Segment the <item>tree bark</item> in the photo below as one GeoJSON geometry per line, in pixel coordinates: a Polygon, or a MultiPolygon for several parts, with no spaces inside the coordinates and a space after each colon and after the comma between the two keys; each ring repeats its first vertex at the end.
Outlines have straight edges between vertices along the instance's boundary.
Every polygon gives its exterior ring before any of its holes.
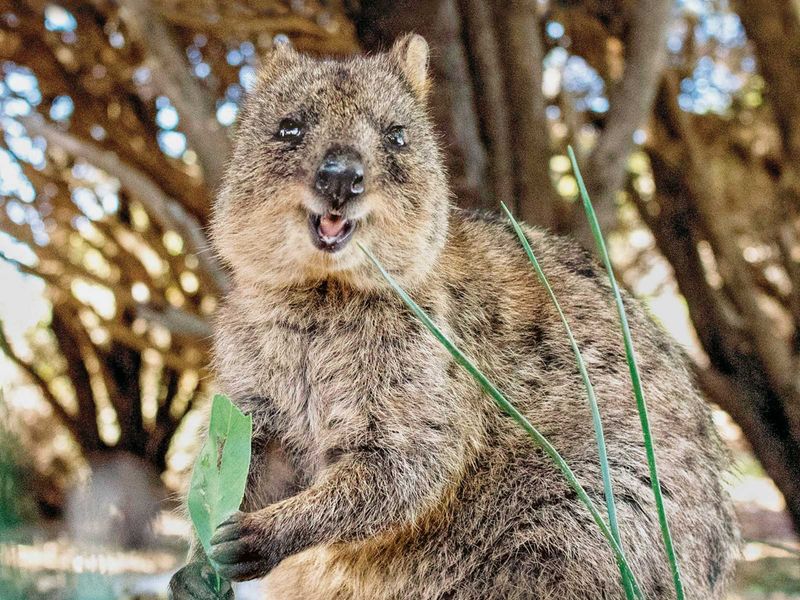
{"type": "Polygon", "coordinates": [[[75,418],[76,426],[80,433],[79,445],[87,452],[99,451],[105,447],[99,434],[97,409],[91,382],[91,377],[85,365],[85,358],[80,350],[82,345],[73,333],[73,326],[70,321],[77,322],[78,316],[74,313],[70,314],[62,307],[54,306],[52,315],[51,328],[56,339],[59,349],[67,364],[67,373],[74,390],[78,411],[75,418]]]}
{"type": "Polygon", "coordinates": [[[708,366],[697,365],[698,381],[709,397],[729,413],[742,429],[759,461],[783,494],[796,528],[800,531],[800,429],[792,418],[798,402],[797,391],[793,384],[794,369],[784,367],[792,352],[775,334],[775,328],[755,301],[759,293],[757,283],[743,273],[743,260],[734,243],[734,233],[724,228],[724,219],[707,212],[716,202],[708,197],[715,187],[704,178],[702,151],[687,123],[689,116],[677,107],[677,82],[668,77],[662,85],[655,115],[653,138],[647,145],[657,189],[655,206],[638,201],[639,212],[652,231],[659,249],[671,263],[678,285],[688,304],[692,321],[709,362],[708,366]],[[715,289],[707,280],[698,247],[701,242],[708,242],[714,251],[723,281],[722,289],[715,289]]]}
{"type": "Polygon", "coordinates": [[[772,107],[785,149],[794,163],[800,162],[800,123],[797,116],[800,115],[800,95],[798,91],[800,84],[800,19],[798,19],[797,4],[792,0],[735,0],[734,5],[749,38],[754,45],[758,62],[758,70],[766,82],[766,97],[772,107]]]}
{"type": "Polygon", "coordinates": [[[545,113],[545,103],[542,91],[543,60],[544,54],[540,32],[536,0],[496,0],[493,4],[498,42],[501,54],[504,58],[504,76],[512,123],[510,124],[516,201],[513,209],[523,219],[530,223],[556,229],[556,208],[560,201],[551,181],[549,166],[551,152],[549,134],[545,113]]]}
{"type": "Polygon", "coordinates": [[[765,95],[774,116],[785,158],[781,165],[780,182],[777,193],[775,228],[779,231],[777,243],[783,259],[783,265],[792,285],[790,309],[794,319],[796,328],[800,330],[800,263],[794,258],[792,249],[800,246],[800,234],[793,224],[800,215],[800,122],[800,95],[796,92],[800,87],[800,20],[797,3],[791,0],[738,0],[735,5],[749,38],[755,47],[759,71],[766,83],[765,95]]]}
{"type": "MultiPolygon", "coordinates": [[[[645,125],[651,110],[666,61],[666,33],[673,1],[668,0],[640,0],[633,12],[626,42],[625,67],[621,80],[611,87],[609,94],[609,109],[603,129],[582,170],[593,205],[602,229],[607,231],[616,225],[616,196],[626,183],[628,158],[634,146],[633,135],[636,130],[645,125]]],[[[576,210],[577,218],[573,227],[575,234],[585,247],[594,249],[594,242],[587,220],[583,218],[582,210],[576,210]]]]}
{"type": "Polygon", "coordinates": [[[359,11],[353,13],[359,38],[365,51],[386,51],[398,36],[411,30],[424,36],[431,47],[430,64],[433,86],[429,99],[432,115],[439,130],[443,132],[446,152],[446,164],[453,189],[461,205],[476,208],[490,208],[493,204],[488,187],[487,156],[486,149],[482,140],[473,84],[463,41],[462,23],[456,0],[364,0],[359,11]]]}
{"type": "Polygon", "coordinates": [[[492,197],[492,208],[497,208],[501,202],[513,209],[517,209],[514,185],[513,155],[511,144],[511,122],[506,95],[504,75],[499,45],[494,28],[494,18],[490,7],[485,0],[460,0],[460,7],[467,41],[466,50],[469,54],[469,59],[479,108],[478,112],[489,159],[492,197]]]}

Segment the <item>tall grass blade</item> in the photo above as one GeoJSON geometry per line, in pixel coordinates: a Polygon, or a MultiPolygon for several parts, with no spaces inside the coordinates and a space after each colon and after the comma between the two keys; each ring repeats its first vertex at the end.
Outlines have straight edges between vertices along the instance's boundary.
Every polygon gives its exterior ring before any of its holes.
{"type": "Polygon", "coordinates": [[[684,600],[683,584],[665,509],[650,426],[647,407],[643,391],[629,326],[622,299],[599,224],[587,191],[573,150],[570,145],[568,153],[578,184],[584,208],[599,252],[607,272],[614,295],[623,335],[626,354],[635,397],[640,418],[650,473],[650,478],[666,553],[670,564],[677,600],[684,600]]]}
{"type": "Polygon", "coordinates": [[[555,448],[495,386],[485,375],[436,325],[422,308],[415,303],[366,247],[359,243],[358,245],[380,272],[384,278],[407,306],[453,357],[482,387],[498,406],[520,425],[553,461],[562,473],[579,498],[588,509],[593,519],[606,539],[617,561],[630,579],[636,598],[643,599],[640,587],[629,565],[621,548],[594,503],[579,482],[569,466],[555,448]]]}
{"type": "MultiPolygon", "coordinates": [[[[603,482],[609,525],[612,535],[621,548],[623,546],[618,526],[612,480],[608,463],[607,453],[602,423],[593,386],[590,379],[586,365],[565,315],[545,274],[538,261],[522,228],[504,203],[500,204],[509,219],[540,281],[557,311],[565,330],[576,360],[579,372],[586,390],[591,411],[603,482]]],[[[629,577],[620,564],[624,588],[628,600],[633,598],[633,590],[629,577]]]]}

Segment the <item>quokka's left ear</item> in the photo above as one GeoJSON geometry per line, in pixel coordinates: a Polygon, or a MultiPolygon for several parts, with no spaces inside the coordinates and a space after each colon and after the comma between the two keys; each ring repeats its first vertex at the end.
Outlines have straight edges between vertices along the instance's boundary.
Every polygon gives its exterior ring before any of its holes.
{"type": "Polygon", "coordinates": [[[426,96],[429,85],[428,71],[429,55],[429,47],[425,39],[418,34],[410,33],[402,36],[395,42],[390,52],[390,56],[395,60],[414,92],[422,99],[426,96]]]}
{"type": "Polygon", "coordinates": [[[261,77],[268,79],[280,69],[284,69],[291,63],[299,59],[300,55],[293,47],[289,38],[284,35],[279,35],[274,37],[272,48],[266,52],[262,60],[261,69],[261,77]]]}

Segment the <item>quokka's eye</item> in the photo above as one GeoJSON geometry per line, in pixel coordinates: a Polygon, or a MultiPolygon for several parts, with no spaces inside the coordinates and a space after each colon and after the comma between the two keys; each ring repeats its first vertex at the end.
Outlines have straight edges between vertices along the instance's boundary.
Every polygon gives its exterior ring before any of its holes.
{"type": "Polygon", "coordinates": [[[385,142],[390,147],[396,149],[404,148],[407,144],[406,131],[404,127],[399,125],[394,125],[389,127],[384,135],[385,142]]]}
{"type": "Polygon", "coordinates": [[[276,135],[276,139],[287,142],[299,142],[302,138],[305,132],[304,124],[294,119],[287,118],[280,121],[276,135]]]}

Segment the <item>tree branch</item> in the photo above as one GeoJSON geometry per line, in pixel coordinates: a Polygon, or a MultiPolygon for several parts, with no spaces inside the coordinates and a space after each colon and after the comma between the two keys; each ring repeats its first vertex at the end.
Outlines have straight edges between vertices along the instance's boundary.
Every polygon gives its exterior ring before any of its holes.
{"type": "Polygon", "coordinates": [[[141,377],[143,361],[141,353],[124,345],[112,340],[107,349],[94,346],[104,383],[108,394],[108,398],[117,416],[117,421],[120,428],[120,437],[116,447],[130,452],[143,458],[147,435],[145,430],[141,404],[141,377]]]}
{"type": "Polygon", "coordinates": [[[181,117],[182,129],[186,134],[190,147],[196,151],[209,188],[212,192],[220,185],[225,169],[225,163],[230,152],[230,143],[225,131],[216,119],[215,110],[215,100],[193,75],[187,62],[185,52],[179,47],[159,12],[154,9],[151,0],[127,0],[120,4],[120,15],[128,27],[141,42],[156,85],[173,103],[181,117]]]}
{"type": "Polygon", "coordinates": [[[796,3],[789,0],[736,0],[734,4],[748,37],[753,44],[758,61],[758,70],[766,82],[766,96],[776,123],[783,149],[788,159],[781,164],[781,173],[777,196],[778,207],[776,211],[775,239],[781,252],[785,270],[791,282],[790,307],[796,328],[800,328],[800,264],[792,258],[793,250],[798,247],[798,233],[794,224],[800,205],[800,174],[797,167],[800,157],[800,123],[797,118],[800,113],[800,96],[797,92],[800,80],[797,66],[800,62],[800,20],[798,16],[796,3]]]}
{"type": "Polygon", "coordinates": [[[800,524],[800,479],[797,471],[798,459],[797,450],[792,440],[776,435],[765,418],[764,398],[752,392],[758,382],[725,375],[713,368],[703,368],[693,364],[696,380],[705,395],[729,414],[742,430],[765,471],[784,495],[788,509],[796,525],[800,524]]]}
{"type": "MultiPolygon", "coordinates": [[[[175,335],[205,340],[209,339],[212,332],[211,327],[206,321],[192,314],[170,306],[160,310],[148,305],[134,303],[130,307],[140,317],[163,326],[175,335]]],[[[52,288],[60,292],[78,307],[91,309],[91,307],[80,302],[61,286],[57,278],[51,274],[41,272],[9,257],[0,252],[0,259],[13,265],[22,272],[42,279],[52,288]]],[[[130,332],[127,328],[112,321],[103,321],[101,325],[108,330],[112,337],[127,346],[140,351],[152,347],[130,332]]],[[[178,368],[196,368],[196,365],[175,357],[171,359],[168,354],[164,354],[165,361],[178,368]]]]}
{"type": "MultiPolygon", "coordinates": [[[[673,2],[669,0],[640,0],[636,5],[628,31],[625,66],[622,78],[609,92],[609,111],[605,120],[605,125],[594,148],[585,163],[583,173],[596,212],[602,228],[608,231],[616,222],[615,195],[623,188],[627,171],[627,160],[634,146],[633,135],[636,130],[645,125],[651,110],[666,61],[666,31],[673,2]]],[[[576,221],[576,235],[587,248],[594,248],[593,239],[586,220],[579,217],[576,221]]]]}
{"type": "Polygon", "coordinates": [[[75,137],[46,122],[40,116],[20,118],[31,136],[41,135],[49,143],[59,147],[74,157],[81,158],[117,178],[128,191],[146,206],[149,212],[165,230],[172,229],[181,235],[186,241],[190,252],[196,255],[201,266],[215,284],[218,293],[228,288],[228,277],[217,262],[199,221],[178,202],[166,196],[155,182],[136,168],[122,161],[117,154],[75,137]]]}
{"type": "MultiPolygon", "coordinates": [[[[774,332],[773,322],[758,304],[758,285],[754,280],[733,235],[723,228],[724,220],[720,219],[715,208],[724,204],[714,197],[716,188],[708,178],[700,142],[688,122],[689,116],[680,109],[677,104],[678,84],[675,77],[666,77],[667,100],[666,107],[682,143],[685,154],[686,182],[695,200],[693,204],[701,227],[714,251],[726,285],[726,289],[740,314],[773,388],[784,398],[788,406],[797,406],[800,402],[795,381],[795,370],[790,349],[774,332]]],[[[800,439],[800,415],[790,415],[800,439]]]]}
{"type": "Polygon", "coordinates": [[[446,148],[446,163],[452,187],[461,205],[476,208],[489,208],[491,203],[486,185],[487,155],[481,136],[479,120],[475,103],[475,93],[462,37],[462,25],[456,0],[362,0],[359,11],[354,13],[360,40],[367,51],[383,51],[402,33],[413,31],[425,36],[431,47],[431,70],[435,91],[429,98],[433,119],[442,131],[446,148]]]}
{"type": "Polygon", "coordinates": [[[91,382],[91,377],[85,365],[85,360],[81,350],[81,345],[73,329],[81,326],[75,313],[67,314],[63,305],[54,305],[52,310],[51,329],[56,339],[59,350],[66,362],[67,374],[74,390],[78,412],[76,419],[77,426],[81,429],[82,447],[88,451],[98,450],[104,446],[99,433],[97,418],[97,410],[91,382]]]}
{"type": "Polygon", "coordinates": [[[211,31],[223,37],[230,36],[246,36],[265,33],[275,35],[280,33],[291,36],[294,44],[296,36],[306,36],[313,45],[323,47],[329,52],[335,52],[345,54],[358,51],[358,46],[351,31],[352,26],[345,19],[339,18],[331,24],[329,29],[320,25],[311,18],[293,14],[262,16],[251,15],[244,18],[240,15],[210,15],[206,12],[193,12],[162,7],[160,13],[171,24],[197,31],[211,31]]]}
{"type": "MultiPolygon", "coordinates": [[[[70,285],[60,285],[58,277],[70,276],[70,281],[77,279],[84,279],[109,289],[114,294],[115,300],[119,305],[132,309],[136,315],[165,327],[173,334],[186,337],[203,339],[211,336],[211,328],[208,322],[202,317],[169,305],[163,306],[142,303],[136,300],[127,286],[117,285],[77,266],[50,246],[38,247],[29,239],[18,237],[33,250],[39,261],[51,261],[58,264],[58,274],[46,273],[34,267],[28,266],[0,252],[0,258],[13,265],[23,272],[39,277],[56,289],[69,290],[70,285]]],[[[26,231],[7,219],[0,212],[0,221],[14,233],[23,233],[26,231]]]]}
{"type": "MultiPolygon", "coordinates": [[[[17,2],[14,11],[21,21],[14,31],[21,33],[21,41],[14,52],[2,57],[30,67],[37,75],[45,106],[54,96],[67,95],[76,100],[73,114],[70,119],[70,133],[80,139],[91,139],[92,127],[99,125],[108,133],[101,145],[117,154],[123,161],[133,165],[159,183],[167,194],[177,199],[204,223],[208,213],[211,192],[200,177],[190,175],[160,151],[156,137],[155,107],[149,98],[138,95],[138,89],[131,78],[131,71],[140,65],[141,55],[130,43],[123,52],[111,47],[104,26],[116,20],[116,9],[104,0],[97,0],[96,7],[84,0],[61,1],[75,15],[81,42],[70,51],[75,60],[63,61],[62,46],[43,33],[42,23],[47,2],[17,2]],[[79,75],[100,67],[105,70],[101,85],[96,78],[79,75]]],[[[51,174],[50,178],[57,182],[58,174],[51,174]]]]}
{"type": "Polygon", "coordinates": [[[800,73],[796,67],[800,62],[800,20],[798,16],[796,3],[792,0],[735,0],[734,5],[749,38],[753,43],[758,60],[758,70],[767,83],[766,96],[772,107],[782,139],[783,146],[795,164],[800,160],[800,123],[796,117],[800,112],[800,96],[797,92],[800,85],[800,73]]]}
{"type": "MultiPolygon", "coordinates": [[[[796,427],[787,427],[787,422],[797,421],[791,414],[794,399],[785,397],[766,363],[771,360],[770,349],[764,347],[764,336],[774,330],[762,321],[753,322],[746,315],[750,307],[746,303],[744,312],[738,303],[732,315],[720,293],[708,283],[698,251],[698,243],[725,234],[707,231],[709,216],[700,205],[710,200],[703,192],[713,188],[697,169],[699,147],[692,141],[686,142],[686,115],[678,109],[674,82],[664,81],[656,107],[653,134],[647,145],[656,184],[656,208],[637,200],[640,214],[650,227],[660,250],[672,264],[677,282],[690,308],[690,316],[710,363],[708,367],[695,366],[698,381],[706,394],[728,412],[743,430],[757,457],[784,494],[796,524],[800,524],[800,500],[796,427]],[[755,326],[763,329],[762,336],[752,330],[755,326]]],[[[749,287],[739,292],[756,295],[758,291],[749,287]]],[[[732,275],[727,270],[721,273],[726,279],[732,275]]],[[[737,286],[728,279],[728,288],[737,286]]]]}
{"type": "Polygon", "coordinates": [[[138,316],[152,322],[157,323],[169,330],[172,334],[192,338],[208,338],[212,335],[212,330],[209,324],[204,320],[191,314],[176,308],[168,306],[158,310],[146,305],[138,304],[136,312],[138,316]]]}
{"type": "Polygon", "coordinates": [[[52,392],[47,382],[39,374],[34,367],[19,357],[13,349],[7,339],[1,322],[0,323],[0,351],[4,353],[7,357],[25,373],[40,390],[43,396],[59,420],[70,432],[78,443],[82,442],[81,433],[75,420],[66,410],[52,392]]]}
{"type": "Polygon", "coordinates": [[[162,385],[164,389],[164,399],[159,405],[156,412],[153,432],[148,441],[146,449],[146,454],[149,460],[155,464],[163,471],[166,466],[166,457],[172,438],[180,423],[171,414],[172,403],[179,390],[180,372],[172,369],[164,369],[162,376],[162,385]]]}

